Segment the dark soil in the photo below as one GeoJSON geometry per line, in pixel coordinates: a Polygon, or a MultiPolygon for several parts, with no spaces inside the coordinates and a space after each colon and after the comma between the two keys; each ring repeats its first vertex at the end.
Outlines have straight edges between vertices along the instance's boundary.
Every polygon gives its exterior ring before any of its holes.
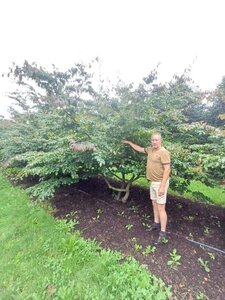
{"type": "Polygon", "coordinates": [[[141,263],[147,265],[151,273],[163,279],[166,284],[172,286],[173,295],[172,299],[183,300],[204,299],[225,300],[225,253],[219,252],[218,250],[225,251],[225,209],[219,207],[172,196],[168,196],[167,206],[168,218],[168,243],[157,246],[155,252],[150,254],[142,254],[148,245],[154,246],[154,242],[159,233],[146,231],[152,224],[153,214],[148,190],[133,185],[130,198],[126,204],[116,201],[104,182],[98,178],[94,178],[70,187],[61,188],[52,201],[55,208],[55,217],[62,218],[74,218],[74,210],[80,223],[76,227],[82,234],[84,238],[96,239],[103,247],[121,251],[125,255],[134,257],[141,263]],[[170,254],[174,248],[181,257],[179,265],[168,266],[167,263],[170,259],[170,254]],[[208,261],[209,272],[197,261],[200,257],[204,262],[208,261]],[[194,241],[213,247],[217,250],[193,242],[194,241]],[[201,292],[206,296],[201,299],[201,292]]]}

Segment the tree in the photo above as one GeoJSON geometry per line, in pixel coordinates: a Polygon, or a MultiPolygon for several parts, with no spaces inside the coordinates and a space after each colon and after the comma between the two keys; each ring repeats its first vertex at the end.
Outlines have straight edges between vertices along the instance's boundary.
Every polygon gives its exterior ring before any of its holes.
{"type": "Polygon", "coordinates": [[[221,83],[219,84],[218,85],[215,91],[210,94],[208,100],[210,103],[208,115],[208,120],[207,118],[208,123],[214,126],[219,126],[221,127],[225,125],[225,77],[223,77],[221,83]]]}
{"type": "Polygon", "coordinates": [[[175,191],[184,192],[192,179],[198,179],[209,184],[221,180],[224,173],[224,138],[223,131],[219,129],[202,122],[192,122],[194,116],[190,114],[190,109],[202,101],[202,94],[193,85],[189,77],[184,74],[180,76],[174,76],[169,83],[156,83],[157,71],[153,70],[136,89],[133,84],[125,84],[121,81],[110,90],[102,88],[99,93],[95,92],[90,81],[91,75],[87,72],[85,67],[79,64],[65,72],[60,72],[54,68],[53,72],[49,72],[35,65],[25,62],[22,67],[14,66],[9,73],[23,89],[15,92],[11,95],[15,100],[20,109],[12,108],[12,118],[6,131],[6,122],[0,122],[0,157],[5,166],[10,166],[6,172],[16,174],[18,179],[31,176],[37,178],[37,185],[29,189],[34,195],[42,199],[52,196],[57,188],[63,184],[70,184],[97,175],[104,178],[108,187],[114,191],[118,200],[127,201],[132,183],[140,177],[145,175],[146,156],[137,153],[120,142],[125,138],[143,146],[148,146],[151,133],[155,129],[162,132],[165,144],[172,154],[172,171],[171,186],[175,191]],[[88,142],[96,145],[94,150],[80,152],[73,152],[68,145],[71,138],[82,144],[88,142]],[[111,178],[119,180],[113,182],[111,178]]]}
{"type": "MultiPolygon", "coordinates": [[[[30,188],[34,195],[42,199],[53,195],[54,191],[62,184],[70,184],[77,181],[82,178],[86,178],[94,174],[92,165],[87,163],[87,152],[80,155],[75,155],[69,148],[69,140],[73,138],[79,139],[85,138],[81,130],[82,124],[79,123],[79,111],[85,104],[85,97],[93,98],[94,92],[90,81],[91,75],[86,71],[86,67],[80,64],[75,65],[74,67],[64,72],[60,72],[54,67],[52,72],[48,72],[35,64],[29,64],[26,60],[22,67],[14,65],[9,72],[9,76],[13,77],[21,89],[12,93],[10,97],[14,99],[18,108],[12,107],[11,112],[12,121],[9,121],[11,125],[3,136],[7,138],[1,140],[0,151],[1,159],[5,165],[10,165],[12,169],[16,172],[17,178],[23,178],[29,176],[34,176],[38,177],[38,183],[34,189],[30,188]]],[[[91,160],[94,165],[95,161],[91,160]]]]}

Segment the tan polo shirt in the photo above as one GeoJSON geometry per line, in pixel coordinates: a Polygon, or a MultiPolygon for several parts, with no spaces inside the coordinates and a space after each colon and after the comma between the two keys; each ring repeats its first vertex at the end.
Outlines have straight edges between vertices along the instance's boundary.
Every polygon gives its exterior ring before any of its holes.
{"type": "Polygon", "coordinates": [[[153,149],[152,147],[148,147],[144,149],[148,155],[147,159],[146,176],[148,180],[153,181],[161,181],[163,177],[164,167],[165,164],[170,164],[170,152],[163,147],[157,148],[159,149],[153,149]]]}

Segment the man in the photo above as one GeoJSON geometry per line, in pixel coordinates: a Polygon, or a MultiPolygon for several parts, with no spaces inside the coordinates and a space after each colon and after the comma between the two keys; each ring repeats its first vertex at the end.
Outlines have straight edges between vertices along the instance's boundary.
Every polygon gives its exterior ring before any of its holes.
{"type": "Polygon", "coordinates": [[[166,201],[167,191],[169,186],[170,164],[170,153],[161,145],[162,141],[161,134],[159,133],[153,133],[151,137],[151,147],[144,148],[127,140],[121,141],[125,144],[129,144],[132,148],[138,152],[148,154],[146,170],[146,176],[150,182],[150,197],[152,201],[154,218],[154,223],[150,230],[160,230],[158,240],[157,238],[156,244],[162,243],[166,236],[167,217],[166,208],[166,201]]]}

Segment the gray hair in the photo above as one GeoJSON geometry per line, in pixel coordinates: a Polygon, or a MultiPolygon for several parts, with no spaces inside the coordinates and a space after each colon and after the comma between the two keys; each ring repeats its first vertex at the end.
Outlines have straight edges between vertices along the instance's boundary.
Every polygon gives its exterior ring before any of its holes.
{"type": "Polygon", "coordinates": [[[156,135],[159,136],[160,139],[162,139],[162,137],[161,133],[156,131],[157,132],[154,132],[151,134],[151,138],[156,135]]]}

